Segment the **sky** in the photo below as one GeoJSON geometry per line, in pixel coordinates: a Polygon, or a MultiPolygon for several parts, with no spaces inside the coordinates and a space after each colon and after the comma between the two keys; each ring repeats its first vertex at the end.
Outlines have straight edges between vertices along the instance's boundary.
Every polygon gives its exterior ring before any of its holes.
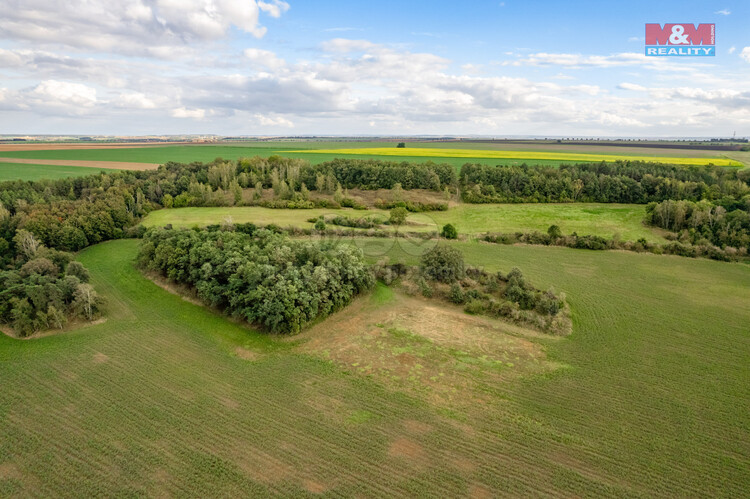
{"type": "Polygon", "coordinates": [[[169,134],[270,135],[438,135],[640,137],[750,137],[750,0],[712,1],[474,1],[187,0],[0,0],[0,134],[140,135],[169,134]],[[649,57],[644,55],[645,23],[716,23],[716,57],[649,57]]]}

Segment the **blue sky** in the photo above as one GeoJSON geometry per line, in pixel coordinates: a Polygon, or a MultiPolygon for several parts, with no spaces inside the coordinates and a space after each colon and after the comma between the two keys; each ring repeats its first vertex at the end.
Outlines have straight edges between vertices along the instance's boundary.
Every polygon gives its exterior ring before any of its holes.
{"type": "Polygon", "coordinates": [[[409,2],[205,0],[125,0],[114,3],[101,0],[0,0],[4,14],[0,20],[0,133],[141,134],[209,133],[239,135],[366,134],[652,136],[705,136],[750,136],[750,2],[541,2],[537,1],[409,2]],[[717,56],[712,58],[644,57],[644,23],[716,23],[717,56]]]}

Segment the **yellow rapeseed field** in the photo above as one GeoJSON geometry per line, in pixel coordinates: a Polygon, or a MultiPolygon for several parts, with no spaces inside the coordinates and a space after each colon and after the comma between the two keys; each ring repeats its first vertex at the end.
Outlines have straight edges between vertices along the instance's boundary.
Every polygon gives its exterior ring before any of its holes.
{"type": "Polygon", "coordinates": [[[617,160],[646,161],[684,165],[704,165],[713,164],[719,166],[743,166],[739,162],[725,158],[699,158],[656,156],[644,156],[551,152],[529,151],[517,151],[434,148],[381,148],[323,149],[296,151],[289,152],[334,154],[349,155],[403,156],[420,157],[440,157],[505,159],[561,161],[570,161],[593,162],[605,161],[612,162],[617,160]]]}

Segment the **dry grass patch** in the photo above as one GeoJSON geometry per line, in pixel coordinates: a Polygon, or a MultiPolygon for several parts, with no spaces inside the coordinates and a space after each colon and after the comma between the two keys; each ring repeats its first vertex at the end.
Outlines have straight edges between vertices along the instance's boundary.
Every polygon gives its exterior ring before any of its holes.
{"type": "MultiPolygon", "coordinates": [[[[485,317],[467,315],[457,307],[445,304],[436,304],[425,299],[408,296],[397,291],[394,299],[386,304],[376,303],[372,297],[357,300],[345,310],[295,337],[301,341],[299,349],[331,360],[351,371],[373,377],[390,387],[412,393],[439,405],[460,406],[482,405],[490,402],[494,393],[502,389],[510,379],[554,369],[555,365],[547,360],[542,346],[536,342],[546,337],[534,331],[485,317]]],[[[409,433],[417,435],[429,432],[429,427],[419,422],[405,422],[404,427],[409,433]]],[[[329,411],[334,408],[326,404],[329,411]]]]}

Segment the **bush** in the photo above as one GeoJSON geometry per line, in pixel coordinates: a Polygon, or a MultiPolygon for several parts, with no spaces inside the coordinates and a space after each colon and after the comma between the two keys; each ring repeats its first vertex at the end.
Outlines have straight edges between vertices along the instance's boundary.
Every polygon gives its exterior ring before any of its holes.
{"type": "Polygon", "coordinates": [[[449,297],[451,302],[458,304],[464,303],[464,296],[463,291],[460,285],[456,282],[451,285],[450,291],[450,295],[449,297]]]}
{"type": "Polygon", "coordinates": [[[559,226],[557,225],[552,225],[548,228],[547,233],[550,237],[550,238],[555,239],[562,237],[562,232],[559,226]]]}
{"type": "Polygon", "coordinates": [[[315,222],[315,223],[314,227],[316,231],[322,232],[326,230],[326,224],[323,220],[319,219],[315,222]]]}
{"type": "Polygon", "coordinates": [[[441,232],[441,237],[445,238],[446,239],[457,239],[458,234],[456,229],[451,223],[444,225],[441,232]]]}
{"type": "Polygon", "coordinates": [[[465,274],[465,270],[463,254],[458,249],[439,244],[430,250],[424,253],[421,258],[420,268],[425,276],[431,279],[446,283],[453,283],[463,278],[465,274]]]}
{"type": "Polygon", "coordinates": [[[464,310],[466,313],[474,315],[484,313],[485,309],[484,303],[480,300],[472,300],[466,304],[464,310]]]}
{"type": "Polygon", "coordinates": [[[404,207],[397,207],[392,209],[391,208],[389,222],[393,225],[399,226],[403,224],[406,220],[408,212],[404,207]]]}

